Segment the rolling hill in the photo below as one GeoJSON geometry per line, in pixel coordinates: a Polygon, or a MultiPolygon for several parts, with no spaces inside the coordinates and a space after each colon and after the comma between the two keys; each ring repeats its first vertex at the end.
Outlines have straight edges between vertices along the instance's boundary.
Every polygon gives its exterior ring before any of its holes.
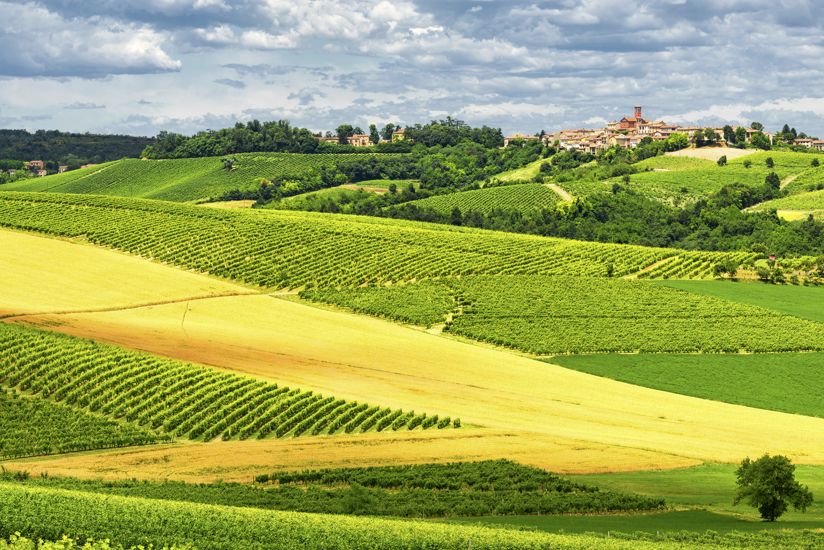
{"type": "Polygon", "coordinates": [[[495,209],[511,211],[515,210],[523,212],[545,208],[550,208],[561,202],[561,197],[553,190],[542,184],[519,184],[485,188],[434,196],[401,204],[413,206],[423,209],[431,209],[441,214],[448,215],[456,207],[465,213],[471,210],[485,214],[495,209]]]}
{"type": "Polygon", "coordinates": [[[353,159],[353,155],[337,154],[246,153],[231,156],[238,160],[230,171],[223,168],[222,157],[212,157],[158,160],[125,159],[88,168],[36,179],[23,180],[0,187],[0,191],[51,192],[150,198],[179,202],[200,201],[218,197],[229,191],[255,189],[257,178],[281,178],[286,180],[304,175],[323,166],[330,167],[343,160],[353,159]]]}

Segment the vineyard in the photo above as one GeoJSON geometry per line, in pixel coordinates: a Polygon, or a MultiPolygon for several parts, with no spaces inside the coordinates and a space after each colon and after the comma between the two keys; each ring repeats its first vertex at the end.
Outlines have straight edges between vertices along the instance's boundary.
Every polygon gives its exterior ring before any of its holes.
{"type": "Polygon", "coordinates": [[[265,438],[391,430],[444,429],[453,425],[452,419],[378,407],[285,387],[208,368],[188,364],[65,336],[3,323],[0,328],[0,384],[77,409],[91,412],[165,434],[199,440],[265,438]]]}
{"type": "MultiPolygon", "coordinates": [[[[155,482],[134,480],[108,481],[53,477],[31,477],[26,484],[42,487],[78,490],[102,494],[303,512],[404,517],[468,517],[492,514],[509,515],[528,513],[587,513],[613,511],[660,510],[664,505],[664,500],[612,491],[602,491],[595,487],[573,482],[536,468],[523,466],[504,460],[363,468],[344,468],[256,475],[256,483],[225,483],[196,484],[174,481],[155,482]]],[[[0,481],[15,480],[15,472],[0,476],[0,481]]]]}
{"type": "Polygon", "coordinates": [[[451,333],[536,354],[611,352],[733,352],[800,351],[824,349],[824,328],[821,324],[757,307],[690,293],[641,281],[532,276],[499,276],[495,277],[468,277],[388,288],[372,287],[353,289],[309,289],[300,293],[304,298],[348,307],[360,312],[428,325],[446,321],[451,333]]]}
{"type": "Polygon", "coordinates": [[[824,190],[799,193],[761,203],[752,209],[757,211],[776,210],[787,210],[811,212],[818,211],[824,212],[824,190]]]}
{"type": "Polygon", "coordinates": [[[51,454],[154,443],[163,439],[147,430],[141,429],[100,416],[52,403],[44,399],[33,398],[0,388],[0,460],[18,457],[51,454]]]}
{"type": "MultiPolygon", "coordinates": [[[[197,271],[269,288],[296,287],[314,284],[323,286],[356,285],[482,274],[556,274],[618,277],[640,272],[667,258],[665,277],[708,278],[714,264],[729,257],[741,261],[755,257],[748,253],[688,252],[638,246],[584,242],[383,219],[282,211],[236,211],[211,209],[165,202],[77,195],[2,193],[0,197],[0,226],[43,232],[68,237],[84,237],[88,241],[197,271]]],[[[658,272],[644,274],[648,277],[658,276],[658,272]]]]}
{"type": "MultiPolygon", "coordinates": [[[[824,175],[824,167],[813,168],[810,163],[817,156],[804,153],[778,152],[761,152],[732,160],[724,167],[710,161],[685,157],[656,157],[639,162],[635,167],[643,171],[631,175],[629,187],[650,197],[668,202],[679,203],[690,202],[717,191],[726,185],[738,183],[756,187],[764,184],[766,176],[774,171],[788,185],[788,189],[806,182],[820,180],[824,175]],[[773,168],[767,167],[767,159],[773,159],[773,168]],[[795,177],[802,181],[796,183],[795,177]]],[[[599,192],[609,192],[614,184],[625,185],[623,178],[617,177],[602,181],[578,180],[560,183],[574,195],[583,196],[599,192]]]]}
{"type": "Polygon", "coordinates": [[[458,208],[464,213],[471,210],[485,214],[495,210],[510,210],[527,211],[553,207],[561,201],[559,195],[542,184],[521,184],[487,188],[435,196],[406,203],[424,209],[431,209],[439,213],[448,215],[454,208],[458,208]]]}
{"type": "MultiPolygon", "coordinates": [[[[3,190],[71,193],[150,198],[180,202],[202,200],[220,196],[229,191],[255,189],[257,178],[289,180],[300,177],[324,167],[333,167],[340,161],[352,159],[352,155],[336,154],[244,153],[233,156],[237,161],[231,170],[225,170],[221,157],[214,157],[156,160],[126,159],[89,168],[3,186],[3,190]]],[[[391,157],[400,155],[384,154],[381,158],[391,157]]],[[[366,158],[374,155],[362,155],[366,158]]]]}

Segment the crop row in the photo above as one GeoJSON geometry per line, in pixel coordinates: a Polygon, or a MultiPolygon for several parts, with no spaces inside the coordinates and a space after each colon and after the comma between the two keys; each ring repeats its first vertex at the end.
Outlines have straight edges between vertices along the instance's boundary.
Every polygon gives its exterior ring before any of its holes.
{"type": "Polygon", "coordinates": [[[803,351],[824,349],[824,328],[821,324],[757,307],[674,289],[646,281],[556,276],[477,276],[393,286],[331,289],[307,289],[300,294],[303,298],[340,305],[364,313],[428,325],[445,321],[448,313],[453,313],[446,329],[453,333],[537,354],[605,352],[674,352],[803,351]]]}
{"type": "Polygon", "coordinates": [[[494,210],[519,211],[526,211],[554,207],[560,200],[558,194],[542,184],[522,184],[467,191],[434,196],[409,203],[422,208],[430,208],[439,213],[448,215],[456,207],[464,213],[470,210],[486,214],[494,210]]]}
{"type": "Polygon", "coordinates": [[[137,445],[153,443],[163,439],[147,430],[97,415],[56,404],[44,399],[25,396],[0,387],[0,459],[137,445]]]}
{"type": "Polygon", "coordinates": [[[224,549],[362,548],[366,549],[397,548],[530,550],[539,548],[576,549],[602,548],[606,550],[662,548],[653,542],[615,541],[594,536],[551,534],[427,522],[299,513],[116,496],[26,486],[0,482],[0,536],[10,536],[17,530],[31,538],[57,539],[65,534],[79,538],[110,539],[121,545],[191,545],[197,548],[224,549]]]}
{"type": "MultiPolygon", "coordinates": [[[[109,246],[190,269],[266,287],[345,286],[483,274],[562,274],[582,276],[622,276],[640,271],[662,259],[677,255],[673,265],[695,258],[726,257],[722,254],[679,251],[648,247],[576,241],[390,220],[283,211],[227,211],[155,201],[75,195],[0,193],[0,225],[72,237],[81,236],[96,244],[109,246]]],[[[698,276],[685,268],[683,278],[698,276]]]]}
{"type": "Polygon", "coordinates": [[[12,325],[0,325],[0,384],[79,409],[91,411],[163,433],[193,439],[277,437],[407,429],[445,427],[452,424],[450,420],[340,400],[232,374],[65,336],[12,325]]]}

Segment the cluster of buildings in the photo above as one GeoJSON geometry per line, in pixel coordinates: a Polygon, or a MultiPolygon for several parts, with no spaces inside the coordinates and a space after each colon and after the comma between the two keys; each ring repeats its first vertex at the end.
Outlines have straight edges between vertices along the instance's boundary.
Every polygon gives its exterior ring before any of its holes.
{"type": "MultiPolygon", "coordinates": [[[[23,169],[38,177],[43,177],[49,174],[48,173],[44,161],[40,160],[32,160],[24,163],[24,167],[23,169]]],[[[69,165],[59,165],[58,168],[57,173],[61,174],[69,170],[69,165]]],[[[5,171],[11,176],[15,176],[19,170],[14,169],[9,169],[5,171]]],[[[87,164],[80,167],[81,168],[87,168],[97,165],[95,164],[87,164]]]]}
{"type": "MultiPolygon", "coordinates": [[[[368,147],[374,145],[371,140],[370,136],[367,134],[354,134],[347,138],[347,144],[356,147],[368,147]]],[[[383,138],[379,139],[379,143],[398,142],[406,139],[404,128],[397,128],[392,132],[391,140],[387,140],[383,138]]],[[[318,135],[317,137],[320,142],[337,144],[340,142],[338,137],[329,135],[325,136],[318,135]]]]}
{"type": "MultiPolygon", "coordinates": [[[[706,127],[692,126],[680,126],[662,121],[655,121],[644,118],[642,106],[635,106],[633,115],[624,117],[619,120],[608,123],[605,127],[598,129],[567,129],[539,136],[530,136],[518,134],[505,137],[504,146],[515,140],[541,140],[547,145],[558,143],[560,147],[569,150],[577,150],[594,154],[601,150],[616,146],[627,148],[637,147],[643,139],[648,137],[655,141],[663,141],[675,133],[683,133],[692,139],[697,131],[706,131],[706,127]]],[[[747,143],[758,130],[744,127],[747,143]]],[[[723,127],[712,128],[720,137],[719,143],[724,144],[724,136],[723,127]]],[[[773,134],[762,132],[772,142],[773,134]]]]}
{"type": "Polygon", "coordinates": [[[824,140],[809,138],[799,138],[794,141],[794,145],[796,145],[818,150],[820,151],[824,151],[824,140]]]}

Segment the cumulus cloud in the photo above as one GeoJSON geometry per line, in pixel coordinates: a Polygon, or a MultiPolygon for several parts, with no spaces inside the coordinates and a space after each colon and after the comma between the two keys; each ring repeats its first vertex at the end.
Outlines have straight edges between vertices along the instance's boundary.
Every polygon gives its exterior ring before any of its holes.
{"type": "Polygon", "coordinates": [[[99,18],[68,20],[35,3],[22,3],[0,2],[0,20],[7,22],[0,33],[0,74],[8,76],[64,76],[99,77],[116,74],[140,74],[180,70],[181,62],[170,57],[163,49],[164,36],[149,27],[99,18]]]}

